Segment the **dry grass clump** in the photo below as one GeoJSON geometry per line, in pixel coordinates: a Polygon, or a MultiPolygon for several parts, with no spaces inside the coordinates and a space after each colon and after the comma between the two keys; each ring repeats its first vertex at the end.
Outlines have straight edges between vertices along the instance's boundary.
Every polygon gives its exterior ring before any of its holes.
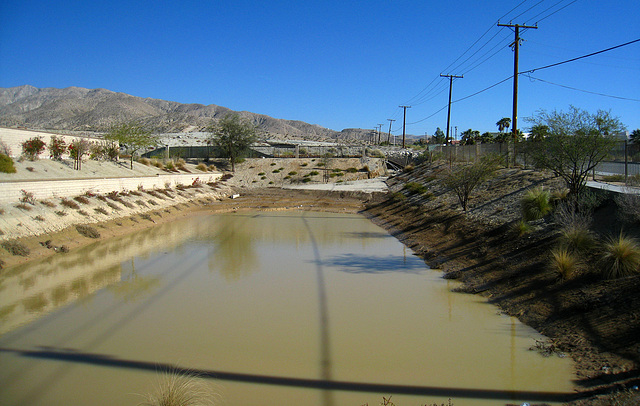
{"type": "Polygon", "coordinates": [[[68,208],[75,209],[79,209],[80,206],[75,202],[67,199],[66,198],[62,198],[61,201],[61,205],[68,208]]]}
{"type": "Polygon", "coordinates": [[[151,160],[149,158],[141,157],[136,161],[146,166],[150,166],[151,164],[151,160]]]}
{"type": "Polygon", "coordinates": [[[101,207],[94,208],[94,210],[97,213],[105,215],[109,215],[108,214],[107,210],[101,207]]]}
{"type": "Polygon", "coordinates": [[[100,237],[100,233],[94,228],[88,225],[76,225],[76,229],[79,233],[80,234],[86,237],[96,239],[100,237]]]}
{"type": "Polygon", "coordinates": [[[44,200],[40,201],[41,204],[47,207],[52,208],[56,207],[56,204],[48,200],[44,200]]]}
{"type": "Polygon", "coordinates": [[[526,221],[523,219],[521,219],[513,225],[513,230],[521,237],[527,235],[531,233],[533,229],[531,225],[526,221]]]}
{"type": "Polygon", "coordinates": [[[211,388],[201,379],[195,376],[186,376],[175,373],[167,373],[160,382],[155,392],[145,395],[145,401],[140,405],[149,406],[205,406],[218,404],[220,396],[213,392],[211,388]]]}
{"type": "Polygon", "coordinates": [[[14,206],[17,208],[22,209],[26,211],[28,211],[32,210],[32,207],[29,205],[24,203],[20,203],[14,206]]]}
{"type": "Polygon", "coordinates": [[[551,269],[558,273],[561,279],[565,280],[569,279],[579,271],[582,267],[582,263],[576,254],[565,248],[560,247],[552,249],[551,253],[551,259],[550,263],[551,269]]]}
{"type": "Polygon", "coordinates": [[[118,211],[121,210],[121,207],[120,207],[114,203],[112,202],[107,202],[107,206],[113,209],[114,210],[118,211]]]}
{"type": "Polygon", "coordinates": [[[530,221],[537,220],[542,218],[551,212],[553,207],[551,203],[551,193],[541,188],[536,188],[531,190],[527,191],[521,202],[521,207],[523,219],[526,221],[530,221]]]}
{"type": "Polygon", "coordinates": [[[611,237],[603,244],[603,248],[601,260],[602,261],[603,271],[607,277],[612,279],[635,275],[640,272],[640,246],[637,241],[620,233],[618,237],[611,237]]]}
{"type": "Polygon", "coordinates": [[[165,168],[165,166],[162,161],[161,161],[157,159],[152,159],[150,163],[151,163],[151,165],[159,169],[164,170],[165,168]]]}
{"type": "Polygon", "coordinates": [[[30,250],[27,246],[20,242],[15,240],[11,240],[9,241],[3,241],[0,245],[6,250],[13,255],[18,256],[22,256],[26,257],[30,254],[30,250]]]}
{"type": "Polygon", "coordinates": [[[73,198],[73,199],[79,203],[84,204],[89,204],[89,201],[87,197],[83,196],[77,196],[73,198]]]}
{"type": "Polygon", "coordinates": [[[60,211],[55,211],[55,214],[61,217],[65,216],[68,214],[63,210],[58,210],[60,211]]]}
{"type": "Polygon", "coordinates": [[[561,247],[577,253],[587,253],[593,249],[596,243],[593,233],[584,224],[576,223],[577,224],[569,225],[561,229],[558,241],[561,247]]]}
{"type": "Polygon", "coordinates": [[[199,163],[196,167],[196,169],[201,171],[204,172],[208,172],[209,170],[209,169],[206,164],[202,163],[199,163]]]}

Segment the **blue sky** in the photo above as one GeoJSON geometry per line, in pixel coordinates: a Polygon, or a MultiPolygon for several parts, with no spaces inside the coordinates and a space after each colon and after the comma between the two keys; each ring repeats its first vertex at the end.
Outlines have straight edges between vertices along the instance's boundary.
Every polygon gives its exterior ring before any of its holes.
{"type": "MultiPolygon", "coordinates": [[[[520,71],[529,70],[640,39],[640,5],[637,0],[602,1],[586,0],[401,1],[214,1],[57,1],[5,0],[0,3],[0,87],[18,86],[103,88],[139,96],[189,103],[213,104],[288,119],[299,120],[337,130],[345,128],[372,128],[381,122],[386,133],[393,118],[393,134],[402,134],[402,105],[412,105],[407,111],[407,133],[421,135],[446,127],[448,81],[438,74],[465,75],[453,82],[453,101],[462,99],[510,77],[513,72],[512,29],[496,27],[497,21],[539,26],[521,33],[520,71]]],[[[519,128],[526,130],[525,118],[540,110],[566,110],[571,105],[593,112],[599,109],[610,110],[631,130],[640,127],[640,41],[630,45],[589,58],[520,76],[519,107],[519,128]]],[[[463,130],[496,131],[496,121],[512,114],[512,79],[503,83],[452,105],[452,125],[463,130]]]]}

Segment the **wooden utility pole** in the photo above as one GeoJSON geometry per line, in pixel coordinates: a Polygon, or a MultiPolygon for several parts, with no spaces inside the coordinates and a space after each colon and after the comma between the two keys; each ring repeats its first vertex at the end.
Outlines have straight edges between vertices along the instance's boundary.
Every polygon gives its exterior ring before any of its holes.
{"type": "Polygon", "coordinates": [[[440,74],[441,77],[448,77],[450,82],[449,91],[448,111],[447,120],[447,127],[446,140],[445,144],[449,144],[450,140],[450,119],[451,113],[452,91],[452,82],[454,78],[463,78],[463,75],[458,76],[456,75],[446,75],[440,74]]]}
{"type": "Polygon", "coordinates": [[[378,123],[377,125],[378,127],[378,137],[377,144],[379,145],[381,141],[381,129],[383,125],[383,124],[378,123]]]}
{"type": "Polygon", "coordinates": [[[406,121],[406,110],[407,108],[411,108],[411,106],[408,106],[402,105],[398,107],[400,107],[404,109],[403,127],[403,131],[402,148],[403,150],[405,147],[405,139],[406,121]]]}
{"type": "MultiPolygon", "coordinates": [[[[519,47],[521,39],[520,36],[520,28],[524,28],[537,29],[537,26],[530,26],[515,24],[501,24],[499,22],[497,26],[514,28],[515,37],[514,41],[511,45],[514,51],[514,66],[513,99],[512,122],[512,134],[514,141],[514,149],[518,133],[517,120],[518,87],[518,73],[519,47]]],[[[515,163],[515,149],[514,151],[514,165],[515,163]]]]}
{"type": "Polygon", "coordinates": [[[389,122],[389,129],[387,142],[390,144],[391,144],[391,131],[392,123],[397,120],[393,119],[387,119],[389,122]]]}

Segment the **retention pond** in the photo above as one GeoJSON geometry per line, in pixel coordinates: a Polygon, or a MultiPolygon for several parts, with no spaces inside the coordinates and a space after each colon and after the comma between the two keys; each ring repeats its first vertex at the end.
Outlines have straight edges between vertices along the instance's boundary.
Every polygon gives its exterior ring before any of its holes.
{"type": "Polygon", "coordinates": [[[374,405],[391,396],[396,406],[408,406],[447,402],[450,397],[454,406],[559,403],[573,392],[571,360],[557,356],[547,357],[529,349],[544,338],[476,296],[450,292],[455,282],[443,280],[440,272],[430,269],[394,238],[362,216],[311,212],[249,212],[196,216],[7,271],[0,278],[0,405],[137,405],[158,388],[164,374],[198,375],[220,405],[374,405]]]}

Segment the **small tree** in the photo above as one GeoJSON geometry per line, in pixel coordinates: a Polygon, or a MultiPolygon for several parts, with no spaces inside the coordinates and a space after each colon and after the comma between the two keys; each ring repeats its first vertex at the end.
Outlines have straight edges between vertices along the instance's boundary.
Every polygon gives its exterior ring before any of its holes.
{"type": "Polygon", "coordinates": [[[55,136],[51,136],[50,142],[48,146],[50,153],[51,159],[56,160],[61,160],[62,155],[67,151],[67,146],[63,138],[53,135],[55,136]]]}
{"type": "Polygon", "coordinates": [[[496,162],[490,159],[486,159],[471,164],[458,166],[454,167],[447,172],[442,179],[442,183],[446,188],[455,193],[464,211],[467,211],[470,196],[474,189],[493,175],[497,167],[496,162]]]}
{"type": "MultiPolygon", "coordinates": [[[[133,161],[135,156],[140,150],[155,146],[158,144],[157,137],[153,135],[150,131],[146,129],[138,122],[130,122],[126,123],[122,123],[112,126],[108,133],[104,136],[105,140],[119,143],[120,147],[125,147],[130,154],[130,168],[133,169],[133,161]]],[[[108,156],[112,156],[109,152],[108,156]]]]}
{"type": "Polygon", "coordinates": [[[445,134],[441,129],[440,127],[437,127],[433,137],[431,139],[431,143],[434,144],[443,144],[446,142],[446,138],[445,134]]]}
{"type": "Polygon", "coordinates": [[[548,133],[538,142],[529,144],[529,153],[537,167],[553,171],[565,181],[569,190],[569,194],[577,201],[585,188],[587,176],[610,152],[616,141],[613,135],[624,130],[624,126],[618,118],[611,116],[609,112],[599,110],[595,115],[572,106],[568,112],[555,111],[551,112],[541,111],[534,117],[528,119],[535,126],[548,126],[548,133]]]}
{"type": "Polygon", "coordinates": [[[28,159],[32,161],[38,159],[38,155],[40,155],[45,149],[46,144],[41,137],[34,137],[29,139],[21,144],[22,145],[23,155],[28,159]]]}
{"type": "Polygon", "coordinates": [[[257,138],[256,127],[247,121],[241,118],[236,114],[229,114],[208,128],[211,135],[211,143],[221,149],[225,157],[229,158],[231,163],[232,171],[235,172],[235,163],[240,154],[255,142],[257,138]]]}
{"type": "Polygon", "coordinates": [[[631,132],[630,137],[633,143],[636,144],[640,144],[640,129],[636,129],[631,132]]]}
{"type": "Polygon", "coordinates": [[[476,143],[479,139],[480,137],[480,132],[476,130],[469,129],[461,133],[461,144],[464,145],[472,145],[476,143]]]}
{"type": "Polygon", "coordinates": [[[82,159],[84,155],[86,155],[89,151],[91,143],[85,139],[74,139],[69,146],[69,152],[72,159],[74,159],[74,169],[81,170],[82,159]]]}

